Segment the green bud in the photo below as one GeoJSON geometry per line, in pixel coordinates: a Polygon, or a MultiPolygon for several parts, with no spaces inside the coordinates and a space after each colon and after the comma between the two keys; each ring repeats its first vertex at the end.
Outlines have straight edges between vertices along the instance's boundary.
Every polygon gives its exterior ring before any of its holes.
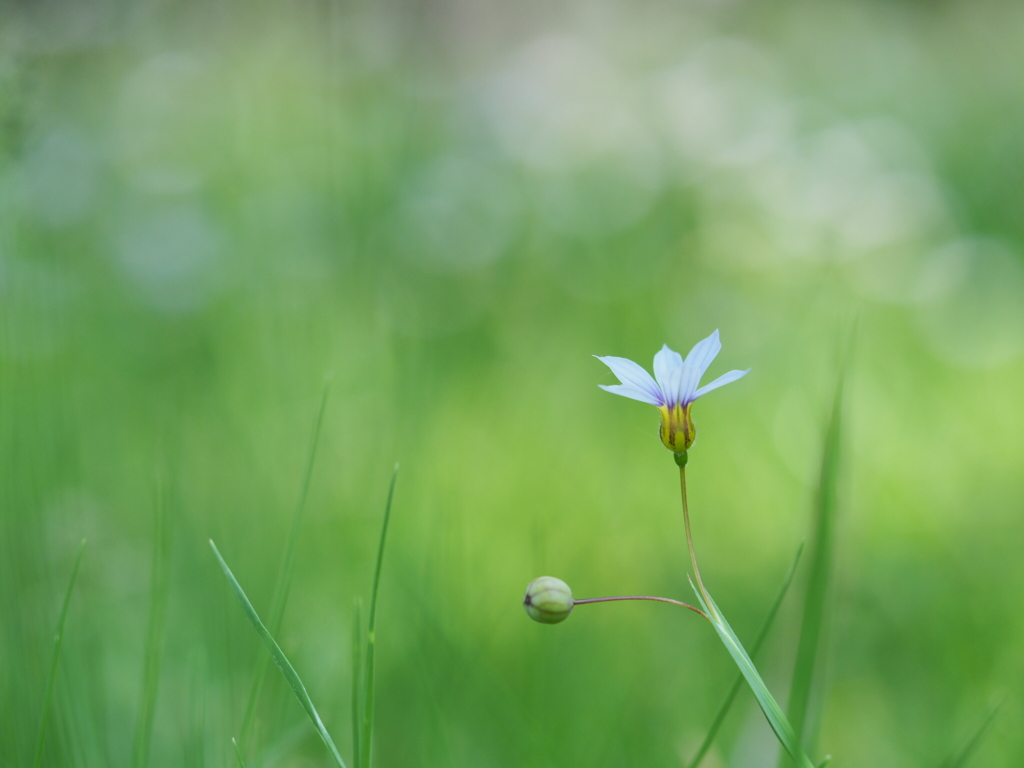
{"type": "Polygon", "coordinates": [[[574,606],[571,590],[566,583],[554,577],[542,576],[532,581],[528,586],[524,599],[524,607],[528,615],[537,622],[551,624],[559,623],[568,617],[574,606]]]}

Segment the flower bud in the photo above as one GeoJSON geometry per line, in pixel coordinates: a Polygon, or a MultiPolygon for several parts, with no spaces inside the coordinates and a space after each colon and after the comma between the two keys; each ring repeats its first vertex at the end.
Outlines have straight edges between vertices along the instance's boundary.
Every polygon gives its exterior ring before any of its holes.
{"type": "Polygon", "coordinates": [[[551,624],[559,623],[569,616],[574,606],[571,590],[566,583],[554,577],[543,576],[534,580],[528,585],[523,604],[528,615],[537,622],[551,624]]]}

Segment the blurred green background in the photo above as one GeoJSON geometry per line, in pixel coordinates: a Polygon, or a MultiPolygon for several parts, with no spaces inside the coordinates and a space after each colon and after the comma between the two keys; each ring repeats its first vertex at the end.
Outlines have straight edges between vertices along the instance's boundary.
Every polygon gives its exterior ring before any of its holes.
{"type": "MultiPolygon", "coordinates": [[[[656,603],[586,606],[557,628],[530,623],[519,606],[526,583],[542,573],[563,577],[580,597],[641,592],[687,599],[687,565],[674,466],[658,440],[656,411],[597,389],[615,379],[591,354],[628,356],[646,366],[663,342],[682,352],[719,327],[725,347],[707,376],[751,366],[751,375],[697,403],[689,473],[694,530],[705,579],[742,638],[753,636],[799,542],[808,538],[817,462],[844,334],[859,327],[850,377],[820,744],[845,766],[938,766],[1000,694],[1008,700],[976,757],[977,766],[1022,765],[1024,536],[1024,360],[1024,5],[986,0],[851,1],[623,0],[564,2],[301,0],[5,2],[0,26],[0,765],[31,766],[57,616],[79,540],[89,538],[64,637],[43,765],[137,766],[140,711],[155,704],[148,766],[230,766],[255,666],[264,654],[207,548],[212,536],[260,612],[268,612],[326,376],[333,378],[281,640],[347,756],[352,602],[367,592],[392,463],[402,462],[381,589],[378,656],[377,766],[681,766],[697,746],[736,671],[712,631],[690,614],[656,603]],[[156,509],[166,509],[166,619],[160,627],[156,699],[143,690],[156,509]]],[[[251,744],[266,766],[326,766],[328,755],[277,673],[265,685],[251,744]]],[[[774,766],[777,746],[745,690],[706,766],[774,766]]],[[[784,701],[799,619],[799,576],[760,665],[770,686],[784,701]]]]}

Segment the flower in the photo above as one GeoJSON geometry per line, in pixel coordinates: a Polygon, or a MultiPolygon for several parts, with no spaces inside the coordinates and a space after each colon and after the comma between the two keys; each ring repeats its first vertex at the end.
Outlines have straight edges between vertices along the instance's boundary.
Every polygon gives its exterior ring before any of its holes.
{"type": "Polygon", "coordinates": [[[660,435],[664,445],[677,454],[684,454],[695,441],[695,429],[690,413],[691,404],[706,393],[739,379],[750,371],[733,370],[702,387],[698,387],[701,378],[720,350],[719,331],[715,330],[711,335],[695,345],[685,360],[665,344],[653,359],[654,378],[637,363],[624,358],[595,356],[609,367],[621,383],[616,385],[598,385],[604,390],[657,406],[662,414],[660,435]]]}

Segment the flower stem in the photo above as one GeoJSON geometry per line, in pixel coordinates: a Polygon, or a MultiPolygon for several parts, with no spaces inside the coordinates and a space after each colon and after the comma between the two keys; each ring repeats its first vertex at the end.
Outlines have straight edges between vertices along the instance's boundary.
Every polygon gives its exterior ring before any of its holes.
{"type": "Polygon", "coordinates": [[[792,726],[768,689],[742,644],[705,588],[701,578],[694,551],[688,510],[685,473],[686,454],[675,454],[677,466],[679,466],[681,494],[687,543],[696,582],[691,581],[691,585],[709,620],[750,687],[759,705],[780,742],[800,768],[816,768],[804,751],[792,726]]]}
{"type": "Polygon", "coordinates": [[[574,605],[614,601],[637,600],[655,601],[669,603],[686,608],[698,614],[709,621],[712,620],[701,610],[692,605],[672,599],[654,596],[612,596],[610,597],[605,597],[573,600],[574,605]]]}
{"type": "Polygon", "coordinates": [[[685,530],[689,554],[693,571],[701,594],[712,616],[717,620],[714,605],[703,583],[698,566],[695,554],[688,509],[685,468],[685,461],[679,465],[681,496],[685,530]]]}

